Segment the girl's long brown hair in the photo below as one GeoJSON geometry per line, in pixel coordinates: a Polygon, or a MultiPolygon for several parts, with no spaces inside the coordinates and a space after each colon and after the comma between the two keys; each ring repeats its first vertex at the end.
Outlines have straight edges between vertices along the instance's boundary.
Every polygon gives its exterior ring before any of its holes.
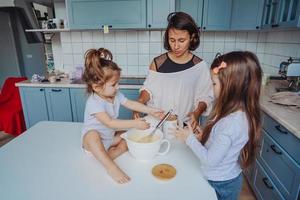
{"type": "Polygon", "coordinates": [[[211,66],[211,70],[217,67],[224,61],[228,67],[220,69],[217,75],[220,81],[220,87],[221,87],[219,96],[216,101],[203,132],[203,136],[201,142],[203,145],[207,142],[213,126],[221,119],[238,110],[243,110],[246,114],[249,125],[249,133],[248,131],[249,140],[243,148],[240,155],[240,163],[243,169],[244,168],[250,165],[254,160],[261,133],[260,106],[259,101],[261,85],[262,73],[260,64],[255,54],[245,51],[236,51],[225,54],[219,57],[214,60],[211,66]]]}
{"type": "Polygon", "coordinates": [[[116,74],[115,71],[119,76],[120,74],[121,68],[119,68],[117,64],[112,61],[112,53],[108,50],[104,48],[99,48],[101,49],[92,49],[88,50],[85,54],[85,69],[82,77],[84,81],[87,85],[87,92],[92,94],[93,90],[92,85],[95,84],[102,86],[116,74]]]}

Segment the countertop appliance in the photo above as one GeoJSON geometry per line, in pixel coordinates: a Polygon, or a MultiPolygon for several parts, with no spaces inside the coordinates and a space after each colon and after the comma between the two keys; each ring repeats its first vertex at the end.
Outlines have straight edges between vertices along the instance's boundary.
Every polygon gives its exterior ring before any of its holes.
{"type": "Polygon", "coordinates": [[[277,88],[277,91],[282,91],[286,90],[291,91],[299,91],[300,89],[300,58],[294,58],[290,57],[288,60],[280,63],[279,74],[283,79],[288,81],[289,82],[288,87],[284,88],[277,88]]]}

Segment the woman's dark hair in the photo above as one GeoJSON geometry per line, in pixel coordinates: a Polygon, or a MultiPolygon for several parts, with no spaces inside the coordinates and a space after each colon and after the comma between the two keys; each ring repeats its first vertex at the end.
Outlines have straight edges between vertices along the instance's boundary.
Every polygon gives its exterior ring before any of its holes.
{"type": "Polygon", "coordinates": [[[169,44],[169,30],[171,29],[184,30],[188,31],[189,34],[191,38],[189,49],[189,50],[193,51],[198,48],[198,47],[200,43],[200,32],[198,27],[196,23],[193,18],[189,15],[183,12],[174,12],[169,14],[167,18],[168,22],[168,25],[164,35],[164,48],[167,50],[171,50],[171,48],[169,44]]]}

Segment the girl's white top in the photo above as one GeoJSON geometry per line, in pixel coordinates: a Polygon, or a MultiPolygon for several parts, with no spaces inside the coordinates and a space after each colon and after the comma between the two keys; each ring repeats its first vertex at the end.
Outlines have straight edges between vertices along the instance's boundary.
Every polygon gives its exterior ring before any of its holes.
{"type": "Polygon", "coordinates": [[[247,117],[245,113],[241,111],[237,111],[223,118],[216,123],[213,127],[210,136],[204,146],[199,142],[193,134],[192,134],[187,138],[186,143],[200,160],[204,177],[209,180],[216,181],[222,181],[229,180],[236,177],[241,173],[241,169],[238,161],[240,153],[242,149],[248,140],[248,130],[249,130],[247,117]]]}
{"type": "Polygon", "coordinates": [[[204,115],[208,115],[212,107],[213,95],[212,83],[210,75],[210,71],[206,63],[203,61],[188,69],[182,71],[170,73],[162,73],[150,70],[149,71],[146,79],[143,86],[140,90],[146,90],[150,95],[150,99],[147,103],[147,105],[157,108],[159,108],[167,112],[168,110],[173,109],[175,114],[177,114],[179,121],[184,119],[188,113],[194,111],[198,106],[198,102],[204,102],[208,105],[204,115]]]}

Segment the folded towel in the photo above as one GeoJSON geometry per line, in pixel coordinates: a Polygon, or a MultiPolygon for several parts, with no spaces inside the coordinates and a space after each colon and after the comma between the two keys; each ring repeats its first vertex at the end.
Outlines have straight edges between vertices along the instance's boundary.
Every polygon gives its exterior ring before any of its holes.
{"type": "Polygon", "coordinates": [[[274,93],[271,97],[270,101],[274,103],[283,105],[292,106],[297,106],[295,107],[300,108],[300,94],[297,92],[277,92],[279,93],[274,93]]]}

